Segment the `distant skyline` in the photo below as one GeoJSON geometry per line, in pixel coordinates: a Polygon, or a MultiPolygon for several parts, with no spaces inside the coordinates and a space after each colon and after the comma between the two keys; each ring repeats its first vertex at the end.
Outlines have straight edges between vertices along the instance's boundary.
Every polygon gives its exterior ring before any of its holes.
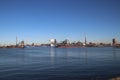
{"type": "Polygon", "coordinates": [[[0,44],[15,44],[16,42],[16,36],[18,37],[18,41],[24,40],[27,43],[34,43],[32,42],[39,43],[48,43],[50,38],[54,38],[58,40],[59,41],[61,41],[67,38],[71,41],[79,41],[84,42],[85,37],[85,33],[87,38],[87,42],[111,42],[113,38],[116,38],[120,43],[120,0],[0,0],[0,44]]]}

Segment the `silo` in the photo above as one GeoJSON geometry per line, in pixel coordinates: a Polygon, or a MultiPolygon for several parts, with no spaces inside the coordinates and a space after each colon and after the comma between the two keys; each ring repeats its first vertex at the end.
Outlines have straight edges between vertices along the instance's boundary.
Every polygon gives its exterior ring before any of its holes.
{"type": "Polygon", "coordinates": [[[50,43],[51,47],[55,47],[56,45],[56,39],[50,39],[50,43]]]}

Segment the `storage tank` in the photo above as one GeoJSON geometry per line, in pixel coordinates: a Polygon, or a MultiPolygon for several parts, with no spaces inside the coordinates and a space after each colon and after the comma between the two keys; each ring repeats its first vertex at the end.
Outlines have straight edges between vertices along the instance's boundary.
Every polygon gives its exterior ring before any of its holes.
{"type": "Polygon", "coordinates": [[[56,45],[56,39],[50,39],[50,43],[51,47],[55,47],[56,45]]]}

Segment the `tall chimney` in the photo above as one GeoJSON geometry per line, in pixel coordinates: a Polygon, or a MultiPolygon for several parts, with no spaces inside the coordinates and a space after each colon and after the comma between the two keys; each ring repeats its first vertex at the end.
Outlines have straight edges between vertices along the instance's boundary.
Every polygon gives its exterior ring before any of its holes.
{"type": "Polygon", "coordinates": [[[16,47],[17,45],[17,41],[18,43],[17,35],[16,37],[16,47]]]}
{"type": "Polygon", "coordinates": [[[85,34],[85,47],[87,43],[86,36],[86,32],[85,34]]]}

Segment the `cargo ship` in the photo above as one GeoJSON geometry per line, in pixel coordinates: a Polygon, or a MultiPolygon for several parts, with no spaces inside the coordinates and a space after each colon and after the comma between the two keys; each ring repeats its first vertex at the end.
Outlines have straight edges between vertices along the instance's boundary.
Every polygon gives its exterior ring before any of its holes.
{"type": "Polygon", "coordinates": [[[112,47],[119,48],[120,48],[120,44],[117,44],[112,47]]]}
{"type": "Polygon", "coordinates": [[[57,46],[57,48],[81,48],[83,46],[57,46]]]}

